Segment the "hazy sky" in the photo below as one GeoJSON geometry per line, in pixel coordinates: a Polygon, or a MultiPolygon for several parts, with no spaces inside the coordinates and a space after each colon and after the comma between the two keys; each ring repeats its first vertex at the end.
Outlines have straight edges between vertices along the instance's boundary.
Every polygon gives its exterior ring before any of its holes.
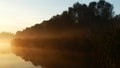
{"type": "MultiPolygon", "coordinates": [[[[86,3],[87,4],[92,1],[100,1],[98,0],[0,0],[0,32],[5,31],[10,32],[14,32],[14,33],[19,30],[21,30],[25,28],[33,25],[37,23],[41,23],[43,20],[47,20],[54,15],[62,13],[62,11],[67,10],[68,7],[73,5],[74,3],[78,1],[78,2],[82,3],[86,3]]],[[[118,14],[120,13],[120,0],[105,0],[113,4],[114,5],[114,9],[117,15],[118,14]]]]}

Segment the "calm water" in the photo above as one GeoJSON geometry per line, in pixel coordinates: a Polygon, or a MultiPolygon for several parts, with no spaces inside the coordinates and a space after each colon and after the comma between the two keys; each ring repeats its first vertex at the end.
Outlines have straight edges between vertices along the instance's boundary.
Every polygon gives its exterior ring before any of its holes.
{"type": "Polygon", "coordinates": [[[16,55],[12,53],[10,43],[2,42],[0,40],[0,68],[43,68],[40,66],[34,66],[30,61],[26,61],[21,58],[22,57],[16,56],[16,55]]]}
{"type": "Polygon", "coordinates": [[[0,56],[0,68],[40,68],[42,67],[38,66],[37,67],[32,64],[32,63],[28,61],[24,61],[21,57],[14,55],[16,54],[10,53],[1,53],[0,56]]]}
{"type": "Polygon", "coordinates": [[[93,51],[89,52],[90,50],[88,52],[88,47],[82,47],[80,51],[65,49],[61,49],[45,48],[30,47],[20,46],[14,46],[10,47],[9,43],[2,43],[4,42],[0,43],[0,68],[44,68],[42,67],[47,68],[96,68],[92,65],[96,65],[95,64],[94,62],[95,58],[91,58],[92,57],[94,57],[94,54],[93,51]],[[93,54],[93,55],[91,55],[89,54],[93,54]],[[89,58],[90,56],[90,59],[89,58]]]}

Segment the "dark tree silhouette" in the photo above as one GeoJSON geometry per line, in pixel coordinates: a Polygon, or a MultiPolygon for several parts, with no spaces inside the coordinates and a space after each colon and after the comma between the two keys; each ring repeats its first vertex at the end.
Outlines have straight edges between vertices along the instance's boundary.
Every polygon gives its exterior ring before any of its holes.
{"type": "Polygon", "coordinates": [[[113,7],[110,3],[106,2],[104,1],[106,0],[100,0],[98,3],[97,7],[98,13],[98,15],[102,16],[102,18],[106,18],[107,19],[112,18],[113,14],[113,7]]]}
{"type": "Polygon", "coordinates": [[[114,16],[113,11],[113,5],[108,2],[104,0],[100,0],[99,2],[90,2],[88,6],[85,4],[81,4],[77,1],[73,6],[68,8],[68,11],[63,11],[63,13],[59,15],[54,16],[49,20],[44,21],[40,24],[37,24],[28,28],[27,28],[22,31],[18,31],[12,41],[13,47],[13,52],[17,55],[21,56],[22,57],[26,60],[31,61],[36,65],[41,65],[47,68],[119,68],[120,66],[120,49],[119,51],[120,45],[120,19],[120,15],[118,15],[114,16]]]}

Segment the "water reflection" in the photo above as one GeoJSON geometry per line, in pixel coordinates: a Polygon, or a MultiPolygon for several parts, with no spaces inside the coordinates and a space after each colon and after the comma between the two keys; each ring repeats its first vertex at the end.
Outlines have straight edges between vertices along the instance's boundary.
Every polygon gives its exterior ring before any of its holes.
{"type": "Polygon", "coordinates": [[[39,66],[35,67],[32,63],[28,61],[28,62],[25,61],[21,58],[11,53],[1,54],[0,52],[0,68],[42,68],[39,66]]]}
{"type": "Polygon", "coordinates": [[[42,67],[49,68],[92,68],[92,67],[94,68],[95,65],[92,64],[96,64],[92,62],[96,59],[95,58],[91,58],[95,55],[90,55],[94,52],[85,51],[85,49],[84,49],[81,51],[77,51],[62,49],[63,50],[59,49],[61,50],[57,49],[43,48],[34,48],[26,47],[28,48],[24,47],[16,47],[14,48],[13,46],[14,53],[19,56],[21,57],[26,61],[30,61],[36,66],[41,65],[42,67]]]}
{"type": "Polygon", "coordinates": [[[10,41],[8,40],[0,40],[0,68],[40,68],[42,67],[38,66],[37,67],[33,65],[30,61],[26,61],[21,58],[22,57],[16,56],[16,55],[12,53],[11,48],[10,41]]]}

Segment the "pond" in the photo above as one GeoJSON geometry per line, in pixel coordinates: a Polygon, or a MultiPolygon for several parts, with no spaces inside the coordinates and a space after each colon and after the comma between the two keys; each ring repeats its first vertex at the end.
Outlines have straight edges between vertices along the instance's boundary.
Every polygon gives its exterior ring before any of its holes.
{"type": "Polygon", "coordinates": [[[0,42],[0,68],[43,68],[40,66],[34,66],[30,61],[26,61],[20,57],[15,55],[16,54],[12,53],[11,48],[9,43],[5,43],[1,42],[3,43],[0,42]]]}
{"type": "Polygon", "coordinates": [[[30,61],[26,61],[24,60],[20,57],[15,55],[16,54],[10,53],[4,53],[6,54],[1,53],[0,56],[0,68],[42,68],[39,66],[34,66],[30,61]]]}
{"type": "Polygon", "coordinates": [[[96,52],[94,51],[95,49],[90,45],[87,46],[87,43],[86,45],[84,44],[85,45],[79,44],[75,44],[75,45],[72,43],[74,45],[66,44],[67,42],[65,44],[65,40],[64,42],[60,42],[60,44],[59,45],[57,41],[57,43],[53,40],[54,43],[53,44],[45,43],[43,41],[44,45],[43,47],[42,45],[42,41],[41,43],[39,42],[41,44],[36,44],[36,41],[34,44],[34,41],[30,43],[30,41],[27,43],[22,44],[24,43],[22,43],[11,45],[9,43],[5,43],[1,42],[0,45],[0,68],[98,68],[98,66],[96,62],[98,62],[95,60],[97,60],[96,56],[96,52]],[[72,47],[73,45],[76,46],[78,47],[76,48],[77,47],[72,47]]]}

